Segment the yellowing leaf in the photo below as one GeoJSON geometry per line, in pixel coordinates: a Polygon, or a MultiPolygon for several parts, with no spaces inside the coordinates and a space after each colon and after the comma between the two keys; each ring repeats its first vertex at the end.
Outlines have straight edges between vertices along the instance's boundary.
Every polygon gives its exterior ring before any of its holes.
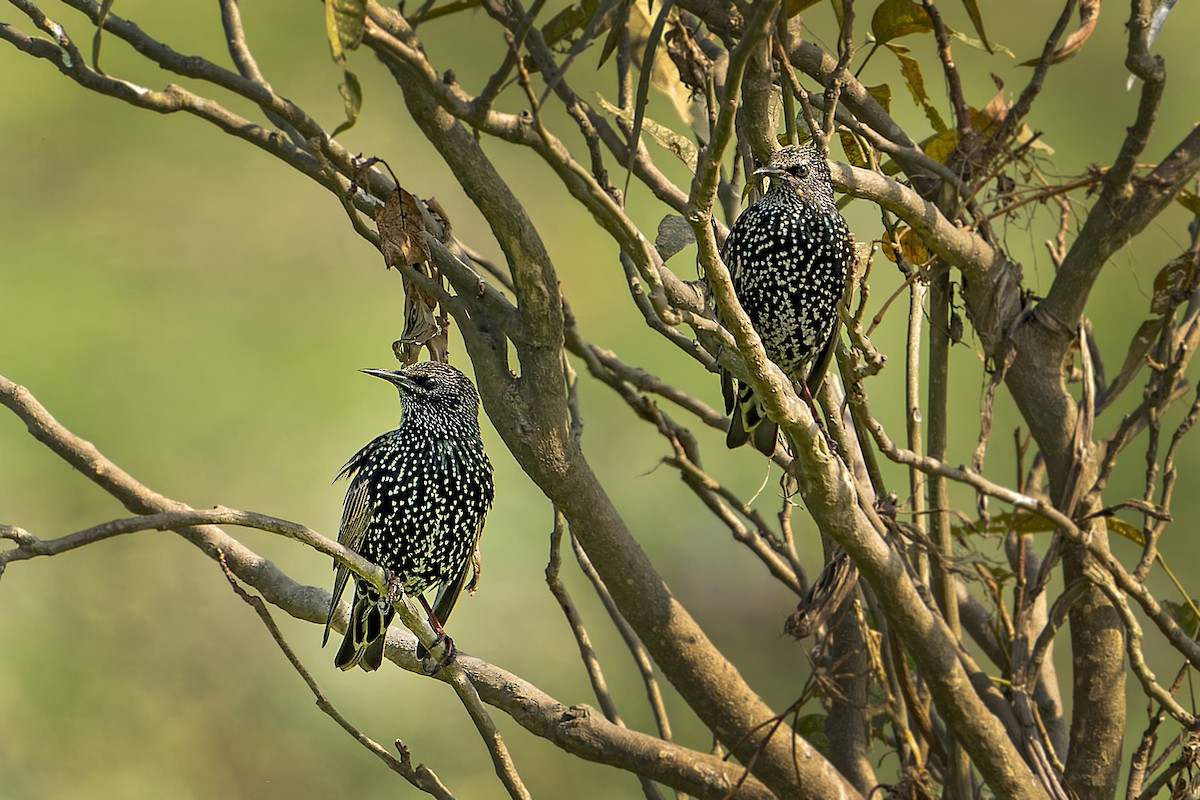
{"type": "Polygon", "coordinates": [[[327,37],[333,59],[339,62],[344,60],[346,51],[356,49],[362,41],[367,5],[367,0],[325,0],[325,16],[327,37]]]}
{"type": "Polygon", "coordinates": [[[900,62],[902,75],[915,103],[922,106],[934,130],[939,133],[946,131],[948,127],[934,106],[930,103],[930,98],[926,90],[923,75],[918,61],[907,54],[909,50],[902,46],[888,43],[887,48],[892,51],[900,62]]]}
{"type": "Polygon", "coordinates": [[[1176,201],[1190,211],[1193,215],[1200,216],[1200,195],[1188,190],[1182,190],[1176,197],[1176,201]]]}
{"type": "Polygon", "coordinates": [[[889,84],[881,84],[879,85],[866,87],[869,95],[883,108],[885,112],[890,113],[892,93],[889,84]]]}
{"type": "Polygon", "coordinates": [[[1134,526],[1117,517],[1108,517],[1105,521],[1109,531],[1117,534],[1139,545],[1144,545],[1145,542],[1142,529],[1134,526]]]}
{"type": "Polygon", "coordinates": [[[957,130],[948,129],[928,138],[920,143],[922,150],[931,158],[941,163],[946,163],[956,147],[958,138],[957,130]]]}
{"type": "Polygon", "coordinates": [[[871,164],[869,156],[865,146],[861,140],[849,131],[841,130],[839,136],[843,150],[849,164],[860,168],[869,169],[871,164]]]}
{"type": "Polygon", "coordinates": [[[873,14],[871,25],[872,34],[879,44],[885,44],[893,39],[916,33],[930,33],[933,29],[932,23],[924,7],[912,0],[883,0],[873,14]]]}
{"type": "Polygon", "coordinates": [[[894,241],[890,233],[885,232],[881,244],[882,251],[887,258],[893,262],[897,262],[897,250],[912,265],[923,265],[931,259],[931,254],[920,238],[910,227],[899,227],[894,241]]]}

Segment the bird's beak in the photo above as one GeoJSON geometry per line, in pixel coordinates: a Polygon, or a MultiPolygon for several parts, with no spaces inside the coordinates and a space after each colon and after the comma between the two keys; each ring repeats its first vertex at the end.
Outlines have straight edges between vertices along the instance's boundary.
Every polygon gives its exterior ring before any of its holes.
{"type": "Polygon", "coordinates": [[[411,385],[411,381],[406,374],[399,370],[393,370],[372,368],[359,370],[362,373],[384,379],[385,380],[400,388],[405,388],[411,385]]]}
{"type": "Polygon", "coordinates": [[[756,187],[763,178],[774,178],[778,176],[783,176],[787,175],[786,171],[782,169],[768,165],[755,170],[752,174],[756,181],[756,187]]]}
{"type": "Polygon", "coordinates": [[[780,168],[767,165],[756,170],[752,173],[756,177],[769,177],[787,174],[786,171],[780,168]]]}

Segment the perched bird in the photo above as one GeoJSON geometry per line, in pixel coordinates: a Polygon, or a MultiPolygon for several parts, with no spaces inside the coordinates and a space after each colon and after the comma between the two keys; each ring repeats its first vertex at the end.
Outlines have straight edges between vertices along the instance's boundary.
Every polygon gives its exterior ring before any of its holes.
{"type": "MultiPolygon", "coordinates": [[[[472,383],[462,372],[444,363],[422,362],[398,370],[366,369],[361,372],[385,379],[398,388],[402,412],[399,428],[376,437],[349,460],[337,477],[349,477],[338,542],[387,570],[402,581],[405,592],[420,599],[439,634],[472,573],[474,552],[494,497],[493,468],[483,449],[478,421],[479,398],[472,383]],[[440,587],[431,610],[422,593],[434,585],[440,587]]],[[[357,665],[370,672],[382,664],[386,632],[395,612],[391,602],[365,581],[357,580],[350,622],[333,663],[344,671],[357,665]]],[[[323,644],[328,641],[332,620],[349,575],[348,568],[335,564],[336,576],[323,644]]],[[[417,657],[424,658],[424,648],[418,646],[417,657]]]]}
{"type": "MultiPolygon", "coordinates": [[[[722,256],[731,273],[733,287],[741,305],[762,340],[766,353],[799,387],[810,403],[822,380],[836,329],[836,308],[842,296],[853,249],[852,236],[835,203],[828,164],[818,147],[810,145],[782,147],[754,176],[768,178],[769,186],[761,199],[738,216],[723,247],[722,256]]],[[[731,415],[726,442],[731,449],[751,440],[756,448],[768,456],[775,451],[778,426],[769,420],[750,386],[722,370],[722,387],[727,414],[731,415]]]]}

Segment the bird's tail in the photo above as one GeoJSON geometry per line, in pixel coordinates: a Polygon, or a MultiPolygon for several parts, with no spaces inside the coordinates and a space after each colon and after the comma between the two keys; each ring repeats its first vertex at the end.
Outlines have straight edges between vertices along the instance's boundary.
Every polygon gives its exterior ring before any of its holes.
{"type": "Polygon", "coordinates": [[[356,581],[355,599],[343,641],[334,659],[334,665],[343,670],[348,670],[357,665],[367,672],[377,670],[382,663],[387,630],[395,613],[390,601],[384,600],[374,588],[361,581],[356,581]]]}
{"type": "Polygon", "coordinates": [[[733,378],[729,373],[722,372],[722,386],[726,409],[726,413],[731,415],[726,440],[727,447],[734,449],[751,440],[755,448],[765,455],[770,456],[775,452],[778,430],[778,426],[766,416],[765,410],[749,384],[733,378]]]}

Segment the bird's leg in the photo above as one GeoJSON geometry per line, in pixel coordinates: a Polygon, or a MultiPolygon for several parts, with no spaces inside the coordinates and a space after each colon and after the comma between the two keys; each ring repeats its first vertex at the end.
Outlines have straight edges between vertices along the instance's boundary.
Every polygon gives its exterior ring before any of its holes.
{"type": "Polygon", "coordinates": [[[806,380],[799,380],[797,383],[799,387],[801,395],[809,407],[813,415],[814,419],[824,436],[827,445],[832,453],[837,454],[839,449],[824,424],[806,380]]]}
{"type": "Polygon", "coordinates": [[[386,567],[384,569],[386,582],[388,587],[388,592],[380,601],[381,608],[384,602],[390,603],[393,607],[397,604],[402,602],[407,593],[404,588],[403,579],[398,575],[386,567]]]}
{"type": "Polygon", "coordinates": [[[440,644],[444,644],[443,654],[435,663],[432,669],[427,671],[428,675],[433,676],[456,658],[457,650],[452,638],[447,635],[440,622],[425,598],[423,594],[418,594],[417,597],[426,613],[428,622],[436,634],[435,640],[426,648],[430,652],[440,644]]]}

